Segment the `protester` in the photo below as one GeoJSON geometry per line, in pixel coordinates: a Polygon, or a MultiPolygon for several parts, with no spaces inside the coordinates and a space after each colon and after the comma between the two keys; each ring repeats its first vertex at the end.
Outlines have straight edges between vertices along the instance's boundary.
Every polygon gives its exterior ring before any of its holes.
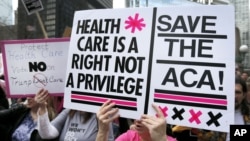
{"type": "MultiPolygon", "coordinates": [[[[81,111],[68,109],[65,109],[60,113],[58,115],[54,120],[50,122],[48,118],[46,106],[45,107],[46,103],[42,104],[41,104],[38,113],[38,131],[42,139],[53,139],[57,138],[61,141],[95,141],[98,130],[98,124],[96,116],[96,114],[88,112],[81,111]]],[[[108,141],[113,141],[114,139],[113,133],[112,130],[111,131],[108,136],[108,141]]],[[[109,124],[108,128],[112,129],[112,126],[113,125],[109,124]]],[[[43,97],[47,95],[45,94],[44,96],[40,95],[43,97]]]]}
{"type": "MultiPolygon", "coordinates": [[[[1,141],[38,141],[39,137],[39,135],[35,132],[34,132],[37,126],[37,111],[39,107],[39,103],[35,102],[36,97],[32,98],[31,97],[27,97],[26,105],[21,104],[12,108],[5,110],[1,110],[0,113],[0,133],[1,141]]],[[[50,119],[53,119],[56,115],[48,103],[49,110],[48,110],[50,117],[50,119]]],[[[46,97],[39,97],[40,101],[47,101],[49,98],[48,94],[46,97]]],[[[42,89],[40,90],[39,90],[36,96],[42,93],[48,93],[48,91],[43,89],[42,89]]]]}
{"type": "Polygon", "coordinates": [[[9,103],[7,97],[6,98],[5,84],[4,80],[0,79],[0,110],[4,109],[8,109],[9,107],[9,103]]]}
{"type": "Polygon", "coordinates": [[[249,75],[247,71],[243,71],[241,74],[241,79],[246,82],[249,77],[249,75]]]}
{"type": "MultiPolygon", "coordinates": [[[[248,107],[249,111],[250,109],[250,83],[248,80],[247,83],[247,93],[245,98],[245,102],[248,107]]],[[[250,115],[250,110],[249,113],[250,115]]]]}
{"type": "Polygon", "coordinates": [[[249,109],[244,100],[245,100],[247,93],[248,92],[246,82],[240,78],[236,78],[235,81],[235,124],[248,124],[250,123],[249,118],[249,109]]]}
{"type": "Polygon", "coordinates": [[[24,105],[20,105],[13,108],[0,110],[0,133],[1,141],[11,141],[11,136],[13,132],[14,129],[15,131],[16,126],[15,122],[19,121],[20,115],[22,115],[25,111],[26,113],[27,108],[24,105]],[[14,125],[15,127],[15,128],[13,127],[14,125]]]}
{"type": "MultiPolygon", "coordinates": [[[[153,107],[157,113],[158,117],[156,117],[148,115],[142,115],[140,120],[135,120],[135,130],[129,130],[126,132],[122,134],[117,138],[116,137],[116,141],[145,141],[143,140],[152,141],[176,141],[175,139],[171,137],[166,135],[166,120],[163,114],[159,108],[155,105],[153,105],[153,107]]],[[[111,132],[108,127],[109,124],[115,119],[119,117],[119,113],[118,115],[119,110],[118,108],[114,108],[115,104],[110,100],[108,100],[102,105],[97,114],[99,128],[97,136],[96,141],[107,141],[108,133],[111,132]]]]}
{"type": "MultiPolygon", "coordinates": [[[[235,109],[234,120],[234,124],[239,125],[243,125],[250,124],[249,109],[244,100],[246,96],[247,92],[247,87],[246,82],[239,77],[236,77],[235,82],[235,109]]],[[[230,141],[230,136],[231,135],[227,134],[227,141],[230,141]]]]}
{"type": "Polygon", "coordinates": [[[177,138],[178,141],[187,141],[185,140],[192,141],[197,141],[198,139],[198,135],[199,129],[195,128],[188,127],[184,126],[174,125],[172,128],[173,136],[177,138]]]}
{"type": "Polygon", "coordinates": [[[238,63],[237,65],[236,63],[235,68],[235,76],[237,77],[241,77],[241,70],[238,63]]]}
{"type": "Polygon", "coordinates": [[[132,124],[131,121],[132,123],[131,119],[123,118],[124,117],[119,117],[112,122],[114,136],[115,138],[119,136],[121,134],[125,132],[129,129],[131,124],[132,124]]]}

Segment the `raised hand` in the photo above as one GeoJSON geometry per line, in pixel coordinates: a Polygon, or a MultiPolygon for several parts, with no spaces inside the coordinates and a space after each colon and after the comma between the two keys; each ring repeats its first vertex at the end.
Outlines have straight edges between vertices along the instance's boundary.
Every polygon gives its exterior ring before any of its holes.
{"type": "Polygon", "coordinates": [[[114,103],[110,100],[109,100],[105,102],[101,107],[97,113],[97,117],[98,119],[99,125],[102,129],[107,130],[109,129],[109,123],[111,122],[118,117],[119,117],[118,110],[118,108],[114,108],[115,104],[116,103],[114,103]]]}
{"type": "Polygon", "coordinates": [[[116,103],[114,103],[110,100],[109,100],[105,102],[100,108],[96,115],[97,115],[98,123],[99,128],[98,133],[96,140],[97,141],[106,141],[108,137],[110,124],[113,120],[119,117],[118,108],[114,108],[115,104],[116,103]]]}
{"type": "Polygon", "coordinates": [[[141,119],[141,123],[148,128],[152,141],[166,141],[166,120],[162,112],[157,106],[153,104],[154,105],[152,105],[156,112],[158,116],[158,117],[146,115],[142,115],[141,119]]]}
{"type": "Polygon", "coordinates": [[[37,93],[34,99],[35,99],[36,103],[40,104],[39,105],[39,114],[44,114],[46,111],[47,101],[49,97],[49,95],[48,90],[42,89],[40,89],[37,93]]]}

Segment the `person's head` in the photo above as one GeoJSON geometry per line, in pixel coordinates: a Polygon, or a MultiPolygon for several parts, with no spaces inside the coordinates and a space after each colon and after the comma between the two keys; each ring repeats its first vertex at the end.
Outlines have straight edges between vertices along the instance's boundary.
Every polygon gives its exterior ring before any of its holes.
{"type": "Polygon", "coordinates": [[[247,80],[249,76],[248,72],[245,71],[241,73],[241,77],[244,81],[248,81],[247,80]]]}
{"type": "Polygon", "coordinates": [[[140,136],[145,136],[143,137],[148,136],[150,137],[149,131],[146,126],[141,123],[141,120],[134,120],[133,126],[134,124],[134,130],[136,130],[140,136]]]}
{"type": "Polygon", "coordinates": [[[29,96],[25,98],[25,100],[26,98],[25,103],[27,107],[32,109],[33,108],[37,107],[38,109],[39,104],[36,102],[34,97],[33,96],[29,96]]]}
{"type": "Polygon", "coordinates": [[[16,102],[19,104],[23,103],[26,99],[27,98],[18,98],[16,102]]]}
{"type": "Polygon", "coordinates": [[[235,73],[236,77],[240,77],[241,75],[241,73],[240,68],[238,64],[236,64],[235,67],[235,73]]]}
{"type": "Polygon", "coordinates": [[[247,92],[247,87],[246,82],[239,77],[236,77],[235,82],[235,109],[240,109],[242,106],[242,104],[247,92]]]}
{"type": "Polygon", "coordinates": [[[250,82],[245,83],[247,84],[247,93],[245,98],[247,103],[250,103],[250,82]]]}

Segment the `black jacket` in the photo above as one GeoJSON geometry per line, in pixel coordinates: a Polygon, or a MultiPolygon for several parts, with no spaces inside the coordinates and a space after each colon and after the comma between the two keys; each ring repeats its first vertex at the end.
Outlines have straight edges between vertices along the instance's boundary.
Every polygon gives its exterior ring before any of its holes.
{"type": "MultiPolygon", "coordinates": [[[[27,114],[29,113],[30,109],[26,108],[24,105],[20,104],[20,105],[15,106],[12,108],[4,110],[0,110],[0,140],[3,141],[11,141],[11,138],[12,134],[15,130],[21,123],[27,114]]],[[[30,141],[57,141],[55,140],[45,140],[41,139],[41,138],[38,133],[37,130],[34,130],[31,135],[31,137],[30,141]]]]}
{"type": "Polygon", "coordinates": [[[23,119],[26,113],[30,111],[25,107],[26,106],[20,105],[9,109],[1,110],[0,113],[0,134],[1,140],[6,141],[11,141],[11,136],[13,132],[18,126],[23,119]]]}
{"type": "Polygon", "coordinates": [[[4,109],[8,109],[9,107],[9,103],[5,93],[2,87],[0,87],[0,110],[4,109]]]}

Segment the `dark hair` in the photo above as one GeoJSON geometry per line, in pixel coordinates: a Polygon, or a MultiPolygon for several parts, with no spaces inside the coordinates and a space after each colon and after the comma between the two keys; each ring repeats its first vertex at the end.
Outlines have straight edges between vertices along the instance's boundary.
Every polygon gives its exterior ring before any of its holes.
{"type": "Polygon", "coordinates": [[[5,80],[4,77],[3,73],[1,76],[0,74],[0,79],[3,80],[5,80]]]}
{"type": "MultiPolygon", "coordinates": [[[[239,77],[236,77],[235,82],[235,84],[240,84],[242,86],[242,90],[245,96],[247,92],[247,86],[246,82],[239,77]]],[[[249,115],[250,113],[249,114],[249,109],[247,105],[246,104],[245,99],[244,99],[241,104],[241,111],[243,115],[249,115]]]]}
{"type": "Polygon", "coordinates": [[[5,92],[1,86],[0,89],[0,108],[3,109],[8,109],[9,107],[9,103],[7,98],[5,92]]]}
{"type": "Polygon", "coordinates": [[[240,74],[247,73],[245,74],[249,75],[248,71],[242,71],[242,73],[240,74]]]}
{"type": "Polygon", "coordinates": [[[236,77],[235,82],[235,84],[240,84],[242,86],[242,90],[245,94],[247,91],[247,86],[246,82],[239,77],[236,77]]]}

